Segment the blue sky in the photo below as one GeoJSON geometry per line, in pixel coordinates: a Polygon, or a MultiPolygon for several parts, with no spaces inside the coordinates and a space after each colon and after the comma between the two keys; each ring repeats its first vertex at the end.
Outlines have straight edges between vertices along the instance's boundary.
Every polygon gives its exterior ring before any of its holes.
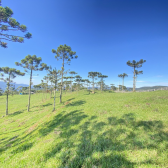
{"type": "MultiPolygon", "coordinates": [[[[112,83],[117,85],[122,83],[122,79],[118,78],[118,74],[127,73],[129,76],[124,81],[124,85],[131,88],[133,84],[133,68],[129,67],[126,63],[128,61],[144,59],[146,60],[142,67],[137,70],[143,70],[143,75],[138,75],[137,87],[161,85],[168,86],[168,73],[167,69],[168,55],[168,0],[91,0],[47,0],[49,1],[43,0],[2,0],[2,7],[7,6],[11,8],[14,13],[13,17],[19,22],[26,25],[29,31],[33,35],[32,39],[28,40],[21,44],[20,43],[8,42],[8,49],[0,48],[1,67],[7,66],[19,69],[23,71],[23,68],[15,66],[14,62],[19,61],[29,54],[42,58],[42,62],[52,66],[54,68],[60,69],[61,67],[62,61],[57,61],[51,51],[53,49],[57,49],[57,46],[66,44],[71,47],[73,51],[76,51],[78,58],[71,61],[71,65],[65,65],[65,70],[76,71],[84,79],[86,79],[89,71],[96,71],[100,72],[104,75],[108,75],[108,78],[104,80],[108,85],[112,83]]],[[[33,84],[39,84],[47,71],[41,72],[33,72],[33,84]]],[[[29,74],[24,77],[17,77],[13,80],[17,83],[29,84],[29,74]]],[[[24,34],[17,32],[18,36],[24,34]]]]}

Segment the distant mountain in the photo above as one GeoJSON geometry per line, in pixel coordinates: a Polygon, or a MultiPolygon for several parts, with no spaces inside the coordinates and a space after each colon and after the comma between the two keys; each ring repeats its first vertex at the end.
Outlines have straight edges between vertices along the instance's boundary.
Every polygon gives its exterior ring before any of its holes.
{"type": "MultiPolygon", "coordinates": [[[[147,90],[156,89],[157,91],[157,89],[161,90],[162,87],[164,89],[166,87],[168,87],[168,86],[143,86],[145,87],[136,88],[137,91],[147,90]]],[[[6,88],[6,83],[2,81],[0,81],[0,88],[4,91],[6,88]]],[[[27,87],[30,85],[24,84],[15,84],[15,88],[18,88],[20,86],[27,87]]],[[[132,91],[132,87],[127,87],[127,89],[131,89],[132,91]]],[[[88,89],[92,89],[92,87],[88,87],[88,89]]],[[[98,89],[100,88],[96,87],[94,87],[98,89]]],[[[109,90],[112,88],[108,88],[109,90]]],[[[32,87],[33,89],[33,84],[32,87]]]]}
{"type": "MultiPolygon", "coordinates": [[[[6,88],[7,87],[5,82],[1,81],[0,82],[0,88],[4,91],[6,88]]],[[[15,84],[15,88],[18,88],[19,86],[28,87],[30,85],[24,84],[15,84]]]]}
{"type": "Polygon", "coordinates": [[[164,89],[166,87],[168,87],[168,86],[143,86],[145,87],[136,88],[137,91],[146,90],[157,89],[155,90],[159,89],[159,91],[162,87],[164,89]]]}

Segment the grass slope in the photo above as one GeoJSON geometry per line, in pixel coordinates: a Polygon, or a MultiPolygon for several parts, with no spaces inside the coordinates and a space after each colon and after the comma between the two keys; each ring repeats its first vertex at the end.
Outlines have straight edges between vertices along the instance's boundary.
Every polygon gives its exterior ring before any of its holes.
{"type": "MultiPolygon", "coordinates": [[[[59,99],[57,97],[56,111],[52,113],[53,102],[53,98],[49,99],[49,95],[45,102],[41,101],[43,95],[32,95],[30,112],[25,111],[28,99],[28,95],[17,95],[9,97],[9,116],[0,118],[0,168],[20,168],[18,167],[42,168],[46,167],[51,168],[55,167],[60,168],[123,168],[140,167],[145,168],[164,167],[168,167],[168,96],[168,91],[164,91],[129,93],[111,93],[107,92],[103,93],[89,94],[81,90],[78,95],[76,92],[64,94],[62,104],[58,103],[59,99]]],[[[5,96],[0,96],[0,116],[5,115],[5,96]]]]}

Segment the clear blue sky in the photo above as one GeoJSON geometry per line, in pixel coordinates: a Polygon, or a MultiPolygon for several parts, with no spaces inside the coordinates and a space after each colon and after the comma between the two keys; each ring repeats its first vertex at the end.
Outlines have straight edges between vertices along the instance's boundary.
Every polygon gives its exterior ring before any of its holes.
{"type": "MultiPolygon", "coordinates": [[[[66,70],[76,71],[81,76],[86,79],[89,71],[96,71],[100,72],[104,75],[108,75],[108,77],[105,81],[107,85],[112,83],[118,85],[118,81],[122,82],[122,79],[118,78],[118,74],[125,73],[129,75],[125,80],[125,86],[132,87],[133,83],[133,68],[127,66],[126,62],[134,60],[139,61],[141,58],[147,60],[139,70],[143,70],[143,75],[139,75],[138,78],[137,87],[160,85],[168,85],[168,13],[168,0],[81,0],[23,0],[2,0],[2,7],[7,6],[11,8],[14,13],[13,17],[19,22],[26,25],[29,31],[33,35],[32,39],[28,40],[21,44],[20,43],[8,42],[8,49],[0,48],[0,67],[8,66],[23,70],[21,67],[15,66],[14,62],[19,61],[29,54],[41,57],[43,62],[59,69],[61,68],[62,61],[57,61],[51,51],[53,49],[57,49],[58,46],[62,44],[66,44],[71,47],[74,52],[75,50],[79,58],[72,60],[71,65],[65,65],[66,70]]],[[[34,72],[33,77],[33,83],[38,84],[46,73],[47,72],[34,72]],[[39,77],[35,75],[39,73],[39,77]]],[[[17,83],[29,84],[29,76],[27,75],[24,77],[18,77],[13,80],[17,83]]]]}

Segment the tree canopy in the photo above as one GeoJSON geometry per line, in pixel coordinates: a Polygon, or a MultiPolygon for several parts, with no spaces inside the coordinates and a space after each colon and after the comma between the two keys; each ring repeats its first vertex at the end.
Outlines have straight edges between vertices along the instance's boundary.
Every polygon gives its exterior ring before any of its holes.
{"type": "Polygon", "coordinates": [[[147,60],[140,59],[140,61],[135,61],[134,59],[131,63],[131,61],[127,61],[127,65],[134,68],[134,73],[133,71],[134,75],[133,80],[134,78],[133,83],[133,92],[135,92],[135,68],[141,68],[143,63],[147,62],[145,61],[147,60]]]}
{"type": "Polygon", "coordinates": [[[93,94],[94,92],[94,82],[96,76],[97,78],[97,76],[102,74],[99,72],[94,72],[90,71],[92,72],[88,72],[88,77],[92,78],[92,84],[93,94]]]}
{"type": "Polygon", "coordinates": [[[123,92],[124,88],[123,89],[124,86],[124,78],[129,76],[125,73],[122,74],[119,74],[118,77],[121,77],[123,79],[122,90],[123,92]]]}
{"type": "Polygon", "coordinates": [[[30,56],[32,55],[28,55],[23,59],[22,58],[21,63],[17,62],[15,62],[16,65],[25,68],[25,72],[29,72],[26,70],[30,70],[30,74],[29,89],[29,98],[27,111],[29,111],[30,105],[30,101],[31,89],[32,79],[32,75],[33,71],[41,71],[45,69],[46,70],[50,69],[49,68],[45,63],[41,63],[42,60],[41,57],[37,57],[36,55],[30,56]]]}
{"type": "Polygon", "coordinates": [[[63,63],[62,61],[62,68],[61,66],[62,72],[61,84],[60,88],[61,86],[60,91],[60,104],[62,101],[62,91],[63,83],[63,79],[64,65],[66,60],[69,65],[71,60],[71,59],[76,58],[78,58],[78,56],[77,56],[75,51],[72,51],[70,46],[67,46],[65,43],[64,45],[60,45],[57,49],[58,50],[52,49],[52,53],[55,53],[56,54],[55,57],[57,60],[62,59],[63,63]]]}
{"type": "Polygon", "coordinates": [[[23,36],[22,37],[20,36],[12,35],[10,32],[9,34],[6,32],[17,31],[25,32],[27,31],[27,27],[24,25],[19,23],[16,19],[12,18],[13,12],[9,7],[2,7],[1,4],[1,0],[0,3],[0,46],[6,48],[7,48],[7,42],[4,41],[9,41],[23,43],[25,38],[28,39],[30,39],[32,36],[32,34],[28,32],[23,36]]]}
{"type": "Polygon", "coordinates": [[[98,76],[99,79],[100,77],[101,87],[101,91],[102,93],[103,85],[103,79],[109,77],[106,75],[102,75],[101,72],[98,76]]]}

